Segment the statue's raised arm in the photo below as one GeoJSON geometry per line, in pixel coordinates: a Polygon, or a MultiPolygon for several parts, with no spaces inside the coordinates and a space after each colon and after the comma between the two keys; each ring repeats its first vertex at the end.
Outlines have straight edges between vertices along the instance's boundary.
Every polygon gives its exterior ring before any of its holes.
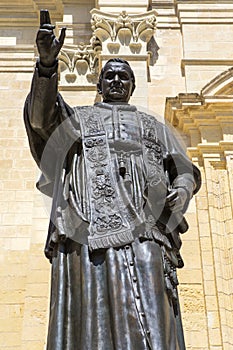
{"type": "Polygon", "coordinates": [[[27,99],[27,102],[25,107],[25,111],[28,116],[27,119],[32,129],[36,131],[36,133],[44,137],[45,133],[48,137],[54,129],[55,126],[59,124],[58,117],[57,103],[58,93],[58,77],[57,73],[58,67],[58,55],[64,42],[66,28],[62,28],[59,38],[56,38],[54,31],[55,26],[51,24],[50,16],[48,10],[41,10],[40,15],[40,27],[37,34],[36,41],[39,56],[37,60],[30,93],[27,99]]]}
{"type": "MultiPolygon", "coordinates": [[[[36,41],[38,49],[38,53],[30,91],[25,102],[24,111],[24,119],[29,141],[31,152],[36,162],[42,171],[43,174],[37,186],[42,191],[47,194],[52,195],[53,182],[56,175],[57,163],[58,156],[56,151],[62,140],[64,145],[66,141],[64,132],[60,138],[59,132],[62,133],[62,128],[58,128],[66,117],[68,120],[73,111],[63,100],[58,91],[58,56],[64,42],[65,36],[65,28],[62,29],[59,38],[56,38],[54,31],[55,26],[51,24],[50,16],[48,10],[41,10],[40,15],[40,27],[37,34],[36,41]],[[42,187],[47,189],[42,190],[42,187]]],[[[66,123],[67,130],[69,128],[66,123]]],[[[79,135],[75,137],[75,141],[79,135]]]]}

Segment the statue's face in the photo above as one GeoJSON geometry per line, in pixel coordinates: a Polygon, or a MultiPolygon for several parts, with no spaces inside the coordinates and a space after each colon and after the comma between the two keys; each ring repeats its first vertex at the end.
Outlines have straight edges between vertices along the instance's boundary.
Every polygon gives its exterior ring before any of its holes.
{"type": "Polygon", "coordinates": [[[111,62],[106,64],[103,75],[102,83],[99,88],[103,96],[103,102],[128,102],[132,93],[134,88],[131,74],[130,69],[127,64],[116,62],[111,62]]]}

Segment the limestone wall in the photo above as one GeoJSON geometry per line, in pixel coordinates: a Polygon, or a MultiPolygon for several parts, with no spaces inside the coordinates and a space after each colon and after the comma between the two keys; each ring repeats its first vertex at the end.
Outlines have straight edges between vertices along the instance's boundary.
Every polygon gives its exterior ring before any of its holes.
{"type": "Polygon", "coordinates": [[[186,144],[189,155],[202,172],[203,184],[200,192],[192,201],[187,214],[191,229],[183,237],[182,254],[186,265],[179,273],[180,285],[179,289],[187,349],[231,350],[233,346],[232,338],[233,312],[233,271],[232,267],[233,253],[232,213],[233,127],[232,51],[233,45],[233,1],[203,1],[143,0],[135,1],[130,5],[120,1],[29,0],[11,1],[0,0],[0,189],[0,240],[1,244],[0,267],[0,348],[6,350],[43,350],[45,345],[47,328],[50,280],[50,265],[43,255],[43,249],[46,237],[50,203],[36,190],[35,185],[39,172],[31,156],[23,123],[23,105],[30,86],[36,54],[34,42],[39,22],[39,10],[43,7],[49,8],[52,20],[60,28],[67,25],[67,36],[61,57],[60,90],[66,101],[72,105],[90,104],[99,99],[95,87],[96,77],[101,66],[110,57],[115,55],[128,59],[135,72],[137,89],[131,102],[142,108],[158,114],[160,119],[166,118],[176,128],[186,144]],[[133,37],[131,29],[123,33],[116,30],[116,37],[111,37],[111,31],[117,20],[133,22],[137,29],[133,37]],[[99,28],[94,16],[101,16],[109,23],[109,32],[99,28]],[[78,53],[79,58],[73,71],[66,58],[68,52],[69,58],[78,53]],[[100,38],[99,42],[90,40],[94,32],[100,38]],[[126,11],[119,19],[122,10],[126,11]]]}

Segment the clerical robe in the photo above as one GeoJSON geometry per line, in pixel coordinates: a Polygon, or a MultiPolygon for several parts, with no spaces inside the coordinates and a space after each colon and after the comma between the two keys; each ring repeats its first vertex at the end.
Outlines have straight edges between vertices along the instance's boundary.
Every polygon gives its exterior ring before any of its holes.
{"type": "Polygon", "coordinates": [[[25,103],[25,123],[32,155],[43,173],[37,184],[39,190],[53,198],[49,228],[45,251],[52,264],[51,298],[47,350],[185,350],[177,290],[176,268],[181,266],[179,228],[191,197],[200,188],[200,173],[185,155],[176,139],[166,126],[158,122],[155,118],[137,110],[134,106],[127,104],[114,104],[98,103],[92,106],[70,108],[57,93],[57,77],[55,73],[51,78],[39,77],[37,69],[33,79],[31,91],[25,103]],[[185,186],[185,181],[192,183],[193,189],[182,213],[175,217],[176,225],[171,217],[166,219],[173,224],[169,231],[163,218],[163,209],[168,188],[185,186]]]}

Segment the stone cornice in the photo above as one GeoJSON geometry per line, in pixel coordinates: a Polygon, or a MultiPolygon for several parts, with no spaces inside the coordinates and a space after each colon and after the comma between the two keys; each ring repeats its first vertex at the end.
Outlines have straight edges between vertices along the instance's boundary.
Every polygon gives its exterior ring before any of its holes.
{"type": "Polygon", "coordinates": [[[13,46],[1,46],[0,49],[0,72],[33,72],[35,61],[35,50],[34,45],[17,45],[13,46]]]}
{"type": "Polygon", "coordinates": [[[188,147],[187,150],[187,154],[193,161],[197,160],[200,165],[202,165],[204,161],[204,160],[208,160],[215,170],[216,169],[225,169],[226,167],[226,155],[224,151],[218,143],[210,143],[206,144],[198,144],[197,147],[188,147]]]}
{"type": "Polygon", "coordinates": [[[179,129],[190,138],[190,147],[188,147],[188,153],[190,157],[201,159],[207,158],[215,162],[212,165],[216,168],[225,168],[226,156],[233,153],[233,100],[228,103],[223,103],[220,96],[211,102],[202,95],[196,94],[180,94],[174,98],[167,98],[166,102],[165,117],[171,124],[179,129]]]}
{"type": "Polygon", "coordinates": [[[183,24],[228,24],[233,23],[233,1],[229,0],[221,1],[214,1],[202,0],[200,1],[176,0],[176,6],[178,18],[180,23],[183,24]],[[211,16],[209,15],[211,11],[211,16]]]}
{"type": "Polygon", "coordinates": [[[6,28],[13,27],[33,27],[38,26],[39,22],[39,13],[40,9],[45,8],[49,10],[52,21],[55,22],[62,19],[62,0],[30,0],[22,1],[10,0],[12,1],[3,0],[0,4],[0,27],[8,27],[6,28]]]}
{"type": "Polygon", "coordinates": [[[200,58],[192,59],[186,59],[186,58],[181,60],[181,66],[182,76],[185,76],[185,68],[188,66],[233,66],[233,59],[204,59],[200,58]]]}
{"type": "Polygon", "coordinates": [[[151,2],[151,7],[154,8],[160,8],[164,9],[169,8],[174,8],[174,6],[175,0],[153,0],[149,1],[151,2]]]}
{"type": "Polygon", "coordinates": [[[180,24],[178,20],[177,13],[176,14],[175,0],[158,0],[160,1],[155,0],[151,0],[151,4],[150,6],[151,8],[156,10],[157,14],[157,29],[178,29],[180,28],[180,24]]]}
{"type": "Polygon", "coordinates": [[[127,2],[123,0],[117,0],[111,1],[99,0],[97,1],[96,2],[96,7],[100,9],[102,11],[110,13],[118,13],[121,11],[125,10],[130,13],[143,13],[147,10],[148,6],[148,2],[147,0],[143,0],[129,1],[127,2]]]}
{"type": "Polygon", "coordinates": [[[180,128],[184,128],[186,124],[192,127],[193,125],[198,126],[205,126],[218,125],[221,123],[233,123],[233,107],[232,103],[225,104],[220,101],[220,105],[218,99],[211,103],[206,101],[205,97],[198,94],[180,94],[174,98],[167,98],[166,100],[165,119],[169,121],[173,125],[180,128]]]}
{"type": "Polygon", "coordinates": [[[190,106],[198,108],[199,106],[203,105],[204,101],[203,97],[196,93],[182,93],[175,97],[170,97],[166,98],[165,119],[175,126],[177,126],[175,120],[174,121],[175,113],[178,110],[182,110],[186,109],[190,106]]]}

